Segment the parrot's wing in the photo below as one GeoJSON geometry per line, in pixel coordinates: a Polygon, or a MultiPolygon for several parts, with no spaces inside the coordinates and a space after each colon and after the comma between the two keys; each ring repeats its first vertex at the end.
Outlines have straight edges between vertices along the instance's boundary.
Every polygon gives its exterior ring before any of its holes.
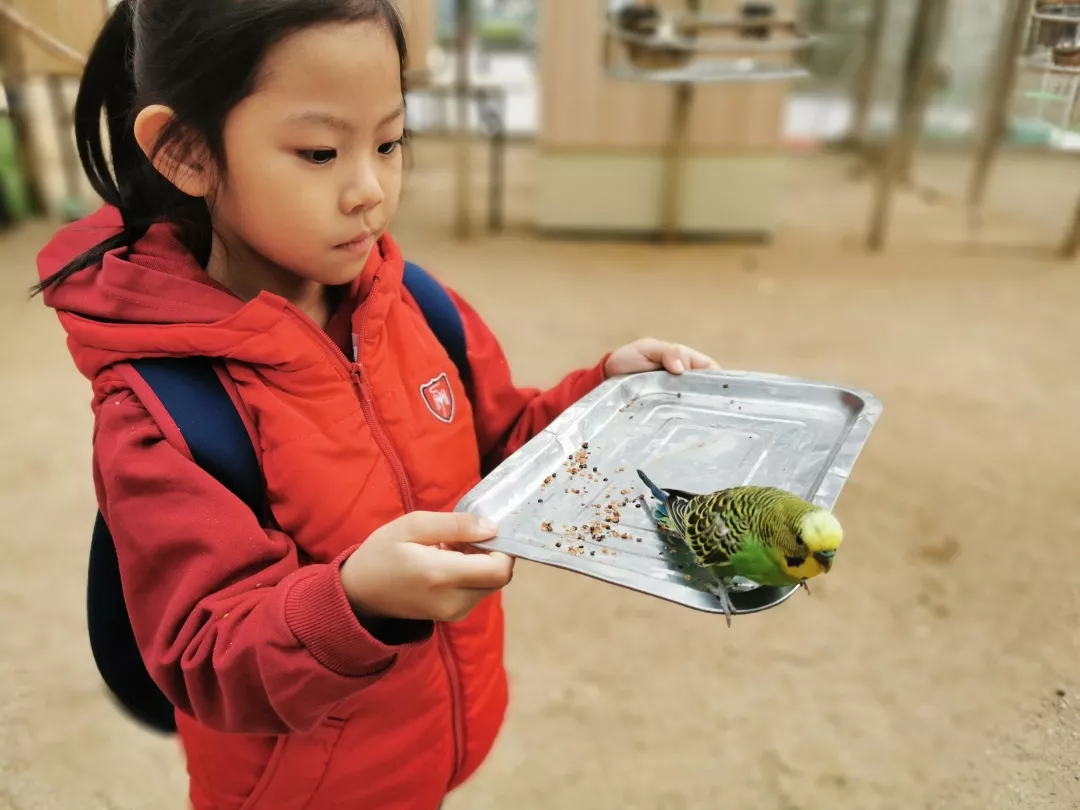
{"type": "Polygon", "coordinates": [[[690,501],[699,496],[697,493],[676,489],[667,488],[663,490],[669,498],[675,498],[682,499],[686,501],[690,501]]]}
{"type": "Polygon", "coordinates": [[[713,512],[711,516],[711,525],[708,531],[709,538],[707,542],[708,552],[702,556],[702,562],[709,566],[718,566],[730,563],[731,556],[736,549],[737,544],[729,529],[720,514],[713,512]]]}

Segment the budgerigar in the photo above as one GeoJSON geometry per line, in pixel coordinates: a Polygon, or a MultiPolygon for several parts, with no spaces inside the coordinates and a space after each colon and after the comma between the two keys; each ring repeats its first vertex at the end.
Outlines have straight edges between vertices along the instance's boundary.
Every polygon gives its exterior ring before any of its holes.
{"type": "Polygon", "coordinates": [[[714,573],[717,584],[709,589],[721,600],[729,627],[734,609],[724,581],[738,575],[763,586],[801,585],[808,590],[805,580],[829,572],[843,537],[842,527],[832,513],[782,489],[758,486],[738,486],[706,494],[698,494],[658,487],[639,469],[638,474],[660,503],[655,510],[656,523],[665,531],[682,540],[700,565],[714,573]]]}

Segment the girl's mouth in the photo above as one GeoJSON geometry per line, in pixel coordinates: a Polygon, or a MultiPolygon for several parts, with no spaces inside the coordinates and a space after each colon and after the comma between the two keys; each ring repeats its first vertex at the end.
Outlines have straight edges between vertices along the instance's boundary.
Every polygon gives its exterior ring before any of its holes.
{"type": "Polygon", "coordinates": [[[354,239],[336,246],[336,249],[355,254],[363,254],[369,252],[374,242],[374,238],[372,234],[354,239]]]}

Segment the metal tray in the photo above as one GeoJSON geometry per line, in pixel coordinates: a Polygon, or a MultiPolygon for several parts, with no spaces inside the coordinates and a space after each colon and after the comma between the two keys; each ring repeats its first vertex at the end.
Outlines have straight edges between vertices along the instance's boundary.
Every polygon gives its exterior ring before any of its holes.
{"type": "MultiPolygon", "coordinates": [[[[481,546],[524,559],[557,567],[706,612],[723,613],[719,600],[704,588],[710,577],[692,564],[685,551],[673,551],[658,532],[651,516],[655,502],[635,472],[641,467],[658,485],[702,492],[748,483],[781,487],[832,509],[882,409],[879,401],[867,393],[818,382],[774,375],[729,371],[691,372],[678,376],[659,371],[610,379],[575,404],[494,470],[458,503],[456,510],[490,518],[499,524],[499,535],[481,546]],[[601,528],[595,539],[587,527],[601,528]]],[[[736,579],[729,590],[736,613],[751,613],[777,606],[798,588],[772,588],[736,579]]]]}

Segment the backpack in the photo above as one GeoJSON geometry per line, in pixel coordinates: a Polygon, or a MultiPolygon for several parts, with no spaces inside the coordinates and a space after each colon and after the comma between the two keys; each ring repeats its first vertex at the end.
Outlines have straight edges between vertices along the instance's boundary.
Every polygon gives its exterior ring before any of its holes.
{"type": "MultiPolygon", "coordinates": [[[[237,496],[262,520],[268,515],[262,471],[243,422],[214,369],[213,358],[197,357],[141,358],[130,362],[176,423],[196,462],[237,496]]],[[[87,580],[87,617],[90,648],[100,675],[113,698],[127,714],[146,727],[165,734],[176,733],[174,707],[150,677],[137,646],[124,599],[116,551],[111,534],[99,510],[92,533],[87,580]]],[[[406,261],[403,283],[419,306],[429,326],[454,363],[471,396],[471,377],[466,355],[464,327],[459,312],[443,286],[418,266],[406,261]]]]}

